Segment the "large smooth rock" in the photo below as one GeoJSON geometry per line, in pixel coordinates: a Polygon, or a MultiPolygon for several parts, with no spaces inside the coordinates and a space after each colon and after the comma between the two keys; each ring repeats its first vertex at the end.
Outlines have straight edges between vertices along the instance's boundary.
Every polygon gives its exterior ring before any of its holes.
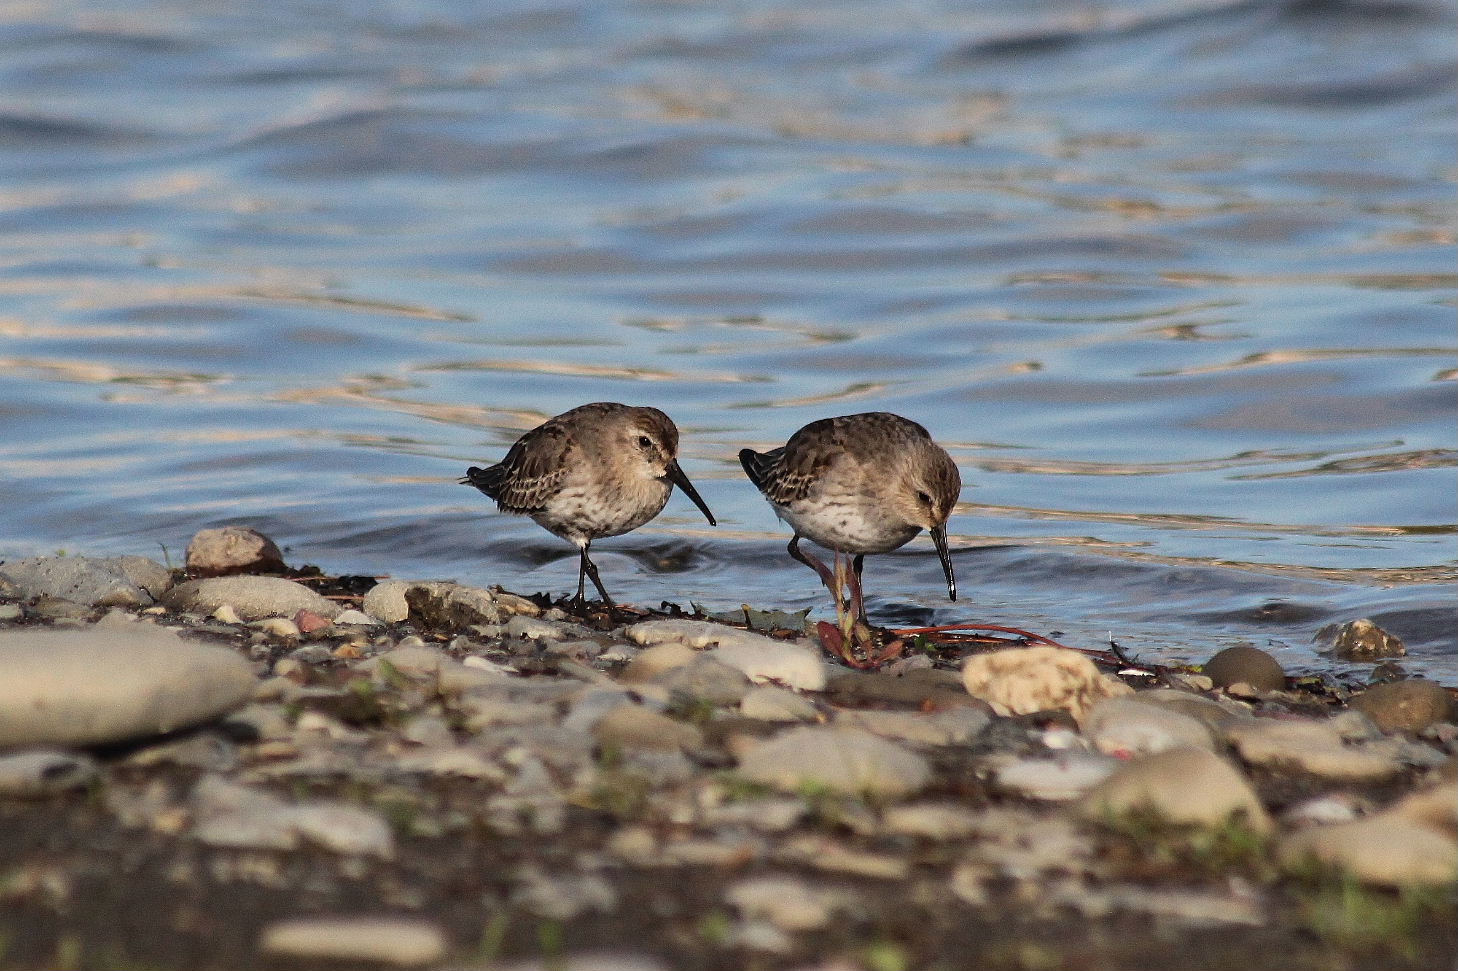
{"type": "Polygon", "coordinates": [[[250,576],[227,576],[189,581],[172,588],[161,600],[171,610],[209,615],[226,605],[244,622],[255,621],[271,617],[292,617],[302,609],[331,619],[341,612],[341,606],[299,583],[278,577],[250,576]]]}
{"type": "Polygon", "coordinates": [[[741,760],[738,773],[750,780],[792,791],[803,786],[822,787],[844,793],[894,797],[916,792],[928,783],[931,774],[929,765],[921,756],[899,745],[862,730],[818,727],[803,727],[789,730],[770,740],[750,747],[741,760]]]}
{"type": "Polygon", "coordinates": [[[1182,747],[1214,749],[1214,740],[1205,724],[1196,718],[1162,706],[1145,703],[1136,696],[1104,699],[1093,706],[1082,721],[1082,729],[1097,750],[1122,757],[1151,753],[1182,747]]]}
{"type": "Polygon", "coordinates": [[[284,571],[285,567],[281,551],[273,540],[254,529],[240,526],[228,526],[200,530],[194,535],[186,548],[185,567],[189,575],[195,577],[209,577],[249,573],[268,573],[284,571]]]}
{"type": "Polygon", "coordinates": [[[827,674],[821,653],[807,641],[786,641],[718,623],[681,619],[643,621],[629,626],[625,632],[627,639],[651,649],[654,645],[677,644],[695,649],[714,648],[710,655],[719,662],[740,671],[754,683],[778,683],[795,689],[817,691],[825,689],[827,674]]]}
{"type": "Polygon", "coordinates": [[[1458,843],[1458,789],[1450,779],[1408,794],[1383,812],[1385,817],[1398,818],[1428,827],[1458,843]]]}
{"type": "Polygon", "coordinates": [[[1213,698],[1183,690],[1168,688],[1153,688],[1139,691],[1134,695],[1139,702],[1164,708],[1197,719],[1218,736],[1225,726],[1237,721],[1247,721],[1254,717],[1249,708],[1227,698],[1213,698]]]}
{"type": "Polygon", "coordinates": [[[1323,777],[1356,781],[1378,781],[1395,775],[1402,768],[1397,760],[1384,753],[1372,749],[1345,745],[1337,728],[1325,721],[1299,720],[1278,720],[1262,718],[1226,726],[1225,737],[1249,764],[1296,769],[1323,777]]]}
{"type": "Polygon", "coordinates": [[[0,747],[39,745],[90,745],[142,738],[205,723],[243,706],[250,699],[257,681],[251,664],[233,650],[187,641],[170,632],[148,626],[138,630],[90,628],[72,631],[0,631],[0,747]]]}
{"type": "Polygon", "coordinates": [[[27,600],[47,596],[92,606],[138,607],[150,605],[164,594],[171,584],[171,573],[164,567],[144,557],[134,556],[99,558],[62,556],[25,559],[0,565],[0,577],[9,582],[18,598],[27,600]]]}
{"type": "Polygon", "coordinates": [[[700,656],[699,652],[684,644],[677,642],[665,642],[645,648],[631,660],[622,673],[621,680],[626,683],[639,683],[649,681],[663,673],[687,666],[700,656]]]}
{"type": "Polygon", "coordinates": [[[617,746],[627,749],[641,749],[655,751],[692,751],[703,745],[703,734],[697,727],[636,704],[620,704],[612,707],[596,721],[591,731],[600,744],[617,746]]]}
{"type": "Polygon", "coordinates": [[[652,679],[652,684],[659,686],[675,698],[688,701],[701,701],[716,705],[738,704],[752,688],[751,683],[743,672],[720,662],[710,656],[702,654],[688,664],[663,671],[652,679]]]}
{"type": "Polygon", "coordinates": [[[1376,816],[1351,822],[1309,827],[1286,836],[1279,845],[1279,856],[1287,863],[1296,864],[1308,856],[1341,867],[1363,882],[1391,886],[1411,884],[1450,883],[1458,878],[1458,842],[1418,823],[1384,813],[1376,816]]]}
{"type": "Polygon", "coordinates": [[[1141,811],[1152,812],[1172,822],[1205,825],[1219,825],[1233,814],[1243,814],[1248,825],[1260,831],[1270,831],[1272,823],[1249,783],[1237,768],[1205,749],[1173,749],[1136,759],[1118,769],[1090,790],[1078,803],[1080,814],[1095,820],[1141,811]]]}
{"type": "Polygon", "coordinates": [[[998,650],[968,658],[963,667],[964,685],[970,694],[989,703],[999,715],[1018,715],[1053,709],[1064,709],[1080,720],[1087,709],[1102,699],[1132,693],[1132,689],[1116,679],[1102,675],[1088,658],[1071,650],[1047,646],[998,650]]]}
{"type": "Polygon", "coordinates": [[[716,645],[732,638],[735,634],[743,632],[723,624],[685,619],[662,619],[639,622],[626,628],[625,633],[628,639],[637,644],[645,646],[662,643],[681,643],[694,648],[703,648],[716,645]]]}
{"type": "Polygon", "coordinates": [[[883,672],[845,670],[833,676],[827,684],[827,692],[836,704],[851,707],[881,708],[887,706],[905,707],[920,711],[938,710],[957,707],[973,707],[988,711],[993,710],[986,702],[969,695],[959,672],[936,669],[916,669],[899,676],[883,672]]]}
{"type": "Polygon", "coordinates": [[[755,683],[773,683],[804,691],[821,691],[826,685],[826,666],[819,651],[802,643],[788,642],[746,632],[740,632],[742,636],[727,640],[706,655],[739,671],[755,683]]]}

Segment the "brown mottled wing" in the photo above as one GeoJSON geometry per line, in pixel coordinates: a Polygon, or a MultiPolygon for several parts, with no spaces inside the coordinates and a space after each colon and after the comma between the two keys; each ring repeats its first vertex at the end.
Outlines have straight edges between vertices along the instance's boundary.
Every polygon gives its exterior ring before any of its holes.
{"type": "Polygon", "coordinates": [[[756,453],[747,449],[740,452],[740,460],[749,478],[772,504],[783,507],[805,498],[835,462],[846,460],[857,462],[875,461],[878,441],[928,437],[924,428],[916,423],[889,413],[874,412],[823,419],[807,424],[791,436],[785,446],[763,453],[756,453]],[[868,436],[867,429],[876,433],[868,436]]]}
{"type": "Polygon", "coordinates": [[[830,419],[809,424],[794,434],[785,446],[760,454],[747,449],[741,451],[739,457],[747,475],[769,502],[776,506],[785,506],[805,498],[836,454],[836,450],[820,437],[826,435],[828,427],[812,433],[819,426],[828,426],[830,419]]]}
{"type": "Polygon", "coordinates": [[[471,485],[496,501],[503,512],[530,513],[543,509],[549,499],[561,489],[571,465],[571,453],[576,447],[564,426],[553,419],[522,436],[511,448],[501,463],[486,469],[471,467],[460,483],[471,485]]]}
{"type": "Polygon", "coordinates": [[[761,492],[765,492],[768,483],[774,477],[774,471],[785,450],[781,447],[764,453],[759,453],[747,448],[737,454],[748,478],[761,492]]]}

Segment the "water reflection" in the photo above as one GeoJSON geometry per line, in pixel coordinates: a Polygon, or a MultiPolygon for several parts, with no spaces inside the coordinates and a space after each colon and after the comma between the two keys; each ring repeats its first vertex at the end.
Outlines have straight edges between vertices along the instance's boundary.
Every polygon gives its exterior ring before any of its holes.
{"type": "Polygon", "coordinates": [[[814,580],[782,553],[787,536],[740,474],[735,451],[778,444],[806,421],[881,408],[921,420],[958,458],[967,485],[951,525],[971,604],[946,604],[924,541],[875,565],[878,616],[957,620],[970,611],[1196,657],[1238,639],[1281,640],[1289,657],[1312,662],[1308,626],[1361,613],[1390,618],[1417,658],[1458,679],[1458,625],[1453,624],[1455,411],[1452,149],[1455,4],[1124,0],[900,4],[866,0],[714,6],[646,3],[506,10],[445,0],[426,15],[398,4],[218,8],[145,0],[114,16],[78,0],[12,9],[13,45],[0,74],[17,108],[0,111],[1,460],[8,475],[0,557],[62,547],[121,553],[180,548],[195,528],[245,521],[330,569],[561,587],[572,560],[454,483],[464,465],[495,456],[546,417],[592,399],[659,405],[680,424],[686,468],[725,525],[711,532],[675,505],[639,533],[602,544],[629,600],[824,607],[814,580]]]}

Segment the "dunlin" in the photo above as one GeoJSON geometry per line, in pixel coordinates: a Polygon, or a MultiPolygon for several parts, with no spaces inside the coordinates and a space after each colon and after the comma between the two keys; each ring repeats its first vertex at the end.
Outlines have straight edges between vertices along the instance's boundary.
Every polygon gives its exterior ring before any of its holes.
{"type": "Polygon", "coordinates": [[[824,419],[810,423],[793,434],[785,446],[761,453],[745,448],[738,455],[748,477],[795,532],[787,548],[792,557],[815,570],[832,591],[838,590],[834,574],[824,563],[799,548],[802,536],[821,546],[853,557],[852,593],[856,614],[865,616],[859,588],[864,555],[899,549],[923,529],[929,530],[945,573],[949,598],[956,601],[955,579],[946,541],[946,523],[962,487],[957,467],[946,451],[934,443],[922,425],[890,413],[874,412],[824,419]]]}
{"type": "Polygon", "coordinates": [[[577,603],[584,602],[584,577],[589,577],[609,609],[613,604],[588,553],[592,540],[624,534],[653,519],[664,507],[675,484],[699,507],[712,526],[716,519],[676,462],[679,432],[667,415],[658,409],[602,401],[579,406],[553,418],[522,435],[499,464],[486,468],[470,467],[460,483],[471,485],[497,502],[501,511],[526,515],[552,533],[577,545],[580,551],[577,603]]]}

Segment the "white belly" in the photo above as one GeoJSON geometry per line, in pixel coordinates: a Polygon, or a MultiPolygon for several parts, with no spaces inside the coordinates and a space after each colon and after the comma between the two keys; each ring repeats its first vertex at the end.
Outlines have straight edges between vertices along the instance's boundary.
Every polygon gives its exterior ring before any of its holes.
{"type": "Polygon", "coordinates": [[[556,535],[580,545],[587,540],[624,534],[641,526],[655,517],[665,507],[670,491],[669,484],[651,481],[632,493],[624,491],[615,492],[570,484],[550,500],[545,509],[531,516],[537,523],[556,535]]]}
{"type": "Polygon", "coordinates": [[[853,554],[883,553],[903,546],[920,531],[920,527],[903,521],[898,517],[887,514],[883,506],[857,499],[832,502],[802,502],[776,509],[777,514],[798,533],[825,548],[853,554]]]}

